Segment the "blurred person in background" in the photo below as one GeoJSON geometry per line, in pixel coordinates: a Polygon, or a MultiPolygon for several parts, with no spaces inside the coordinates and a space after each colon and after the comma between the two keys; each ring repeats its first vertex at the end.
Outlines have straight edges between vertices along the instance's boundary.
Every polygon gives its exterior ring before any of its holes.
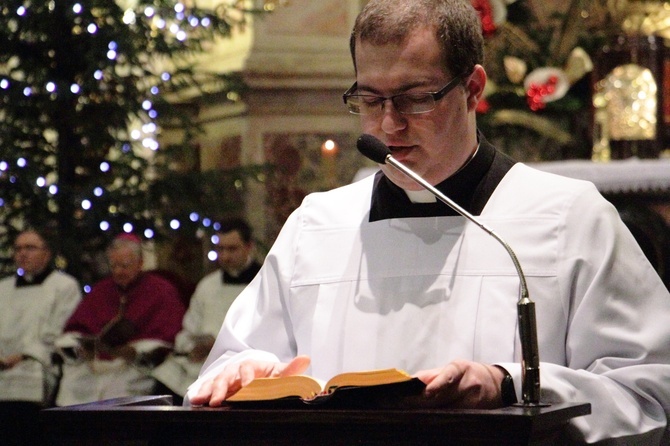
{"type": "Polygon", "coordinates": [[[211,349],[228,309],[236,297],[255,276],[262,265],[254,257],[255,246],[250,226],[245,220],[237,218],[222,222],[221,227],[212,238],[213,247],[217,255],[216,260],[218,268],[201,279],[190,301],[189,307],[183,320],[183,327],[175,340],[175,351],[151,373],[159,382],[156,390],[156,394],[172,394],[176,404],[180,404],[188,386],[197,378],[200,369],[211,349]]]}
{"type": "Polygon", "coordinates": [[[94,285],[90,293],[83,300],[66,323],[63,334],[56,343],[64,359],[63,375],[56,403],[59,407],[118,397],[147,395],[152,393],[155,383],[150,374],[151,369],[161,362],[172,348],[175,337],[181,328],[181,322],[185,309],[175,286],[159,275],[143,271],[143,262],[141,240],[132,234],[122,234],[112,241],[106,252],[111,274],[94,285]]]}
{"type": "Polygon", "coordinates": [[[28,229],[19,233],[13,244],[13,256],[17,274],[0,280],[0,381],[0,439],[3,444],[33,444],[37,412],[42,408],[52,406],[59,376],[57,368],[52,365],[52,356],[55,351],[54,340],[61,334],[64,324],[81,300],[80,286],[75,278],[54,268],[54,250],[45,231],[37,229],[28,229]]]}

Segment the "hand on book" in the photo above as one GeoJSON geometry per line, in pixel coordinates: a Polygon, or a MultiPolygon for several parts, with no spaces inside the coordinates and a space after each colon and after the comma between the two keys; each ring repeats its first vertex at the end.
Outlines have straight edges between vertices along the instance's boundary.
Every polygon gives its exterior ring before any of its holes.
{"type": "Polygon", "coordinates": [[[426,384],[401,369],[389,368],[338,373],[325,382],[320,379],[305,375],[296,375],[255,379],[225,401],[239,408],[294,408],[315,407],[353,409],[407,408],[414,407],[414,400],[422,398],[426,384]]]}
{"type": "MultiPolygon", "coordinates": [[[[461,360],[456,360],[441,368],[423,370],[415,373],[413,382],[422,381],[421,387],[414,386],[411,388],[419,391],[407,396],[403,400],[404,407],[417,407],[432,408],[436,407],[482,409],[490,409],[502,407],[501,384],[505,374],[495,366],[461,360]]],[[[256,378],[292,376],[301,374],[309,367],[310,359],[306,356],[295,357],[290,363],[280,363],[253,361],[246,361],[228,366],[217,377],[202,384],[197,394],[189,399],[192,405],[201,405],[218,406],[256,378]]]]}
{"type": "Polygon", "coordinates": [[[501,392],[501,384],[504,377],[502,370],[494,366],[462,360],[456,360],[441,368],[419,371],[414,375],[427,384],[423,400],[420,404],[429,407],[444,407],[462,409],[491,409],[503,407],[501,392]]]}
{"type": "Polygon", "coordinates": [[[190,403],[194,405],[203,405],[207,404],[212,407],[219,406],[229,397],[235,393],[241,388],[249,384],[253,379],[261,377],[275,377],[288,376],[300,374],[308,368],[311,360],[308,356],[298,356],[288,363],[282,363],[258,361],[245,361],[227,366],[217,377],[202,384],[197,394],[190,398],[190,403]]]}

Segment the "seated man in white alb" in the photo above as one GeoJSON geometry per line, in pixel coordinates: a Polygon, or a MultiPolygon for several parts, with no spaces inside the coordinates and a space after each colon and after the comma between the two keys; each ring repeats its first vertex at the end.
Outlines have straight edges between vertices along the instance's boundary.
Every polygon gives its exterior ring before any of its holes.
{"type": "Polygon", "coordinates": [[[51,363],[55,339],[61,332],[65,322],[81,299],[80,287],[75,278],[55,268],[53,260],[54,254],[51,238],[42,229],[28,229],[20,232],[14,241],[13,252],[16,274],[0,280],[0,381],[0,444],[31,445],[36,443],[34,428],[37,415],[40,410],[53,404],[53,397],[57,384],[57,369],[51,363]]]}
{"type": "Polygon", "coordinates": [[[156,393],[172,393],[176,404],[180,404],[179,399],[184,396],[187,388],[197,377],[203,363],[212,347],[228,309],[236,297],[253,278],[260,269],[260,265],[254,258],[254,244],[250,227],[243,219],[231,219],[221,223],[221,227],[212,239],[217,256],[218,269],[200,280],[192,297],[182,324],[183,328],[176,338],[175,345],[175,353],[171,354],[152,374],[159,382],[156,393]]]}

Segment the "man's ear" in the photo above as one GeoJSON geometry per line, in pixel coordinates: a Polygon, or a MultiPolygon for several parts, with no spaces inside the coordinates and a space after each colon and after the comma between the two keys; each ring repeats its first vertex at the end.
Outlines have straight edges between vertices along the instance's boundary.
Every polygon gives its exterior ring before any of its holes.
{"type": "Polygon", "coordinates": [[[484,68],[480,65],[475,65],[474,70],[466,80],[466,90],[468,94],[467,101],[468,111],[474,112],[483,95],[485,86],[487,81],[487,76],[484,68]]]}

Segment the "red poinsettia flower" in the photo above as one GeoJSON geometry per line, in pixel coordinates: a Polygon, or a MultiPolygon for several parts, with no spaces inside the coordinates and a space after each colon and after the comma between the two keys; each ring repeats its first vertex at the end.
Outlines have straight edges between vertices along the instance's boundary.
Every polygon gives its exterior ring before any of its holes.
{"type": "Polygon", "coordinates": [[[470,0],[473,6],[479,14],[481,19],[483,35],[486,37],[492,35],[496,30],[496,25],[493,18],[493,10],[491,6],[490,0],[470,0]]]}
{"type": "Polygon", "coordinates": [[[524,86],[526,90],[526,97],[529,108],[533,111],[538,111],[544,109],[547,103],[555,101],[564,97],[569,88],[569,81],[566,73],[561,69],[554,67],[543,67],[534,70],[524,79],[524,86]]]}

